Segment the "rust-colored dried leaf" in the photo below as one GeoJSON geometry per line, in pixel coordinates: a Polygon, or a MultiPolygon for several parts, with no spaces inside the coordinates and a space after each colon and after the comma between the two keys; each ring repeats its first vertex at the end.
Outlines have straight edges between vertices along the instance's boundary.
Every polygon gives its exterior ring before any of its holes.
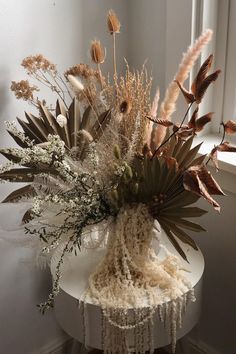
{"type": "Polygon", "coordinates": [[[201,66],[195,79],[192,84],[191,89],[191,90],[195,96],[197,88],[201,85],[204,80],[205,79],[208,72],[209,71],[212,64],[213,59],[213,55],[211,54],[204,62],[201,66]]]}
{"type": "Polygon", "coordinates": [[[182,128],[177,132],[179,133],[177,133],[180,138],[184,140],[189,137],[193,135],[194,135],[194,130],[191,128],[182,128]]]}
{"type": "Polygon", "coordinates": [[[210,156],[209,156],[213,164],[217,171],[218,169],[219,171],[218,157],[217,146],[213,148],[210,154],[210,156]]]}
{"type": "Polygon", "coordinates": [[[212,204],[215,209],[219,211],[220,211],[220,206],[211,196],[206,187],[206,186],[201,180],[196,170],[190,170],[193,168],[191,168],[184,173],[183,184],[184,184],[184,188],[189,191],[203,197],[205,199],[211,204],[212,204]]]}
{"type": "Polygon", "coordinates": [[[198,114],[198,112],[199,108],[197,107],[194,111],[192,115],[190,121],[189,119],[188,126],[189,128],[193,128],[193,129],[195,128],[195,124],[198,114]]]}
{"type": "Polygon", "coordinates": [[[211,197],[212,194],[221,195],[225,195],[224,193],[209,171],[207,170],[205,166],[201,165],[202,166],[193,166],[188,169],[184,174],[183,184],[185,189],[199,195],[203,196],[209,203],[213,205],[215,209],[219,211],[220,207],[218,203],[211,197]]]}
{"type": "Polygon", "coordinates": [[[195,100],[194,95],[186,90],[179,82],[178,80],[174,80],[177,84],[181,91],[187,103],[190,104],[194,102],[195,100]]]}
{"type": "Polygon", "coordinates": [[[198,119],[196,120],[195,125],[195,131],[198,132],[202,130],[203,130],[204,126],[211,121],[213,113],[214,112],[209,112],[198,119]]]}
{"type": "Polygon", "coordinates": [[[236,146],[231,145],[229,142],[225,142],[217,146],[217,150],[223,152],[236,152],[236,146]]]}
{"type": "Polygon", "coordinates": [[[227,121],[224,125],[225,131],[228,134],[232,134],[236,133],[236,122],[232,120],[227,121]]]}
{"type": "Polygon", "coordinates": [[[159,118],[158,118],[154,120],[155,123],[161,125],[165,127],[168,127],[173,126],[173,122],[170,121],[165,119],[159,118]]]}
{"type": "Polygon", "coordinates": [[[196,91],[195,95],[196,103],[198,103],[199,104],[204,96],[205,93],[207,89],[212,82],[216,81],[216,78],[217,80],[219,73],[220,75],[221,70],[218,70],[216,71],[210,75],[206,77],[199,87],[196,87],[196,91]]]}
{"type": "Polygon", "coordinates": [[[168,156],[163,156],[165,160],[166,164],[169,169],[173,169],[174,168],[176,172],[178,169],[178,164],[176,159],[172,157],[168,156]]]}
{"type": "Polygon", "coordinates": [[[194,134],[194,130],[187,125],[182,125],[181,128],[179,123],[177,123],[173,125],[173,132],[174,132],[182,139],[187,139],[185,138],[189,137],[194,134]]]}
{"type": "MultiPolygon", "coordinates": [[[[198,175],[202,182],[206,185],[207,189],[210,194],[221,195],[225,195],[218,183],[216,181],[211,174],[204,165],[200,166],[197,166],[196,168],[198,175]]],[[[192,167],[193,169],[195,168],[193,167],[192,167]]]]}

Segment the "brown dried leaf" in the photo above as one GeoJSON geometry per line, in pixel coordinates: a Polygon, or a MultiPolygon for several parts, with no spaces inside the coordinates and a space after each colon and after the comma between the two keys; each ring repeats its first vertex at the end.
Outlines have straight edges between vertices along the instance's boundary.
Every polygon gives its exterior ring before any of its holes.
{"type": "Polygon", "coordinates": [[[165,160],[166,164],[168,168],[168,169],[172,169],[174,168],[176,172],[178,169],[178,165],[177,160],[173,157],[167,156],[163,156],[163,157],[165,160]]]}
{"type": "Polygon", "coordinates": [[[193,128],[193,129],[195,128],[195,124],[198,114],[198,109],[199,111],[198,105],[197,107],[194,111],[192,115],[190,121],[189,119],[188,126],[189,128],[193,128]]]}
{"type": "Polygon", "coordinates": [[[202,130],[203,130],[204,126],[211,121],[213,113],[214,112],[210,112],[202,116],[198,119],[196,120],[195,125],[195,131],[198,132],[202,130]]]}
{"type": "Polygon", "coordinates": [[[212,82],[216,81],[216,78],[217,80],[219,73],[220,75],[221,70],[218,70],[216,71],[207,77],[205,79],[198,88],[197,86],[196,88],[196,92],[195,96],[196,102],[197,103],[199,104],[204,96],[205,93],[207,89],[212,82]]]}
{"type": "Polygon", "coordinates": [[[232,134],[236,133],[236,122],[232,120],[228,120],[230,121],[227,121],[224,125],[225,132],[228,134],[232,134]]]}
{"type": "Polygon", "coordinates": [[[158,118],[152,121],[155,122],[155,123],[165,127],[168,127],[173,126],[173,122],[170,121],[166,119],[158,118]]]}
{"type": "Polygon", "coordinates": [[[211,174],[204,165],[200,165],[202,166],[194,166],[190,168],[192,171],[196,171],[198,175],[201,180],[206,186],[210,194],[221,195],[225,195],[225,193],[224,193],[219,185],[212,176],[211,174]]]}
{"type": "Polygon", "coordinates": [[[177,132],[179,133],[177,133],[180,138],[184,140],[189,137],[193,135],[194,134],[194,130],[191,128],[182,128],[177,132]]]}
{"type": "Polygon", "coordinates": [[[224,193],[209,171],[207,170],[205,166],[193,166],[187,170],[184,174],[183,184],[185,189],[192,192],[202,196],[211,204],[213,205],[215,209],[219,211],[220,207],[218,203],[211,197],[211,194],[224,195],[226,195],[224,193]]]}
{"type": "Polygon", "coordinates": [[[209,71],[212,64],[213,59],[213,55],[211,54],[204,62],[201,66],[195,79],[192,84],[191,89],[191,90],[195,96],[197,88],[201,85],[205,78],[208,72],[209,71]]]}
{"type": "Polygon", "coordinates": [[[184,188],[189,191],[203,197],[205,199],[211,204],[212,204],[215,209],[219,211],[220,210],[220,206],[219,205],[211,196],[206,188],[205,184],[203,184],[198,175],[196,171],[191,171],[187,170],[184,174],[183,185],[184,183],[184,188]]]}
{"type": "Polygon", "coordinates": [[[210,157],[211,160],[217,171],[219,170],[218,157],[217,148],[218,148],[217,146],[213,148],[211,152],[209,157],[210,157]]]}
{"type": "Polygon", "coordinates": [[[231,145],[229,142],[225,142],[217,146],[217,150],[223,152],[236,152],[236,146],[231,145]]]}
{"type": "Polygon", "coordinates": [[[174,82],[176,82],[184,97],[187,103],[190,104],[194,102],[195,100],[194,95],[186,90],[179,82],[178,80],[174,80],[174,82]]]}

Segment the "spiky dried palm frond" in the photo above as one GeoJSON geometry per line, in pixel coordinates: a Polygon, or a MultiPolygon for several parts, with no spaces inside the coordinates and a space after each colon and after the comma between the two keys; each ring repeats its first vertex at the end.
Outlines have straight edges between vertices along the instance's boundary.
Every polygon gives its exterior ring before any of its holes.
{"type": "MultiPolygon", "coordinates": [[[[74,98],[68,110],[65,108],[64,104],[59,101],[56,102],[55,116],[46,107],[41,104],[39,105],[40,117],[37,117],[29,113],[25,113],[27,122],[18,118],[18,121],[23,130],[25,137],[34,145],[43,146],[48,143],[48,139],[49,135],[58,135],[64,143],[69,155],[77,160],[83,160],[87,153],[89,144],[93,141],[97,141],[101,137],[111,118],[111,112],[110,110],[97,114],[90,105],[82,111],[77,100],[74,98]],[[61,127],[56,118],[61,115],[66,118],[66,123],[61,127]]],[[[14,167],[0,174],[0,179],[12,182],[33,182],[35,176],[42,174],[47,174],[57,176],[58,173],[51,164],[35,163],[35,161],[22,164],[19,155],[20,149],[13,148],[11,149],[1,149],[0,153],[11,162],[15,164],[21,164],[21,167],[14,167]]],[[[23,149],[29,148],[27,141],[14,131],[8,130],[9,133],[18,145],[23,149]]],[[[20,193],[22,190],[22,197],[25,196],[25,188],[16,191],[16,199],[14,193],[8,196],[4,201],[13,202],[20,198],[20,193]]],[[[32,192],[33,188],[30,187],[32,197],[36,194],[32,192]]]]}
{"type": "MultiPolygon", "coordinates": [[[[18,121],[22,128],[26,136],[36,144],[47,142],[49,134],[58,135],[68,149],[79,146],[78,132],[81,130],[85,130],[92,135],[92,137],[95,141],[101,134],[101,133],[108,121],[110,112],[104,112],[100,114],[94,112],[91,106],[88,106],[82,113],[81,108],[77,100],[74,98],[68,110],[67,110],[63,103],[57,100],[55,114],[54,116],[46,107],[41,104],[39,105],[40,117],[37,117],[29,113],[25,113],[27,122],[18,118],[18,121]],[[57,118],[60,114],[66,118],[67,123],[62,126],[58,123],[57,118]]],[[[16,143],[22,147],[27,147],[27,145],[16,136],[10,132],[16,143]]]]}
{"type": "Polygon", "coordinates": [[[120,131],[121,135],[125,137],[128,141],[132,141],[132,136],[135,130],[136,123],[137,117],[139,117],[140,123],[139,133],[137,139],[137,150],[141,151],[146,139],[146,135],[147,127],[150,123],[146,118],[150,113],[151,109],[150,94],[152,80],[148,76],[144,65],[140,72],[131,72],[127,64],[127,68],[125,76],[120,78],[116,88],[117,94],[117,111],[120,111],[121,115],[120,131]]]}
{"type": "Polygon", "coordinates": [[[187,257],[178,241],[178,239],[196,249],[196,244],[188,234],[188,230],[199,232],[205,231],[202,226],[185,219],[202,216],[206,211],[200,208],[189,206],[194,203],[202,196],[214,205],[211,199],[207,197],[207,193],[212,194],[221,194],[222,191],[216,188],[213,192],[212,185],[217,186],[212,176],[208,174],[208,178],[202,181],[207,192],[204,196],[204,189],[200,190],[187,188],[184,182],[185,174],[190,173],[193,167],[202,170],[204,167],[203,163],[206,156],[196,157],[201,145],[202,144],[192,147],[193,137],[184,141],[173,136],[166,147],[162,151],[160,155],[151,158],[147,155],[142,158],[137,157],[130,168],[131,170],[130,178],[124,175],[116,190],[113,190],[111,197],[112,202],[118,208],[124,203],[131,203],[136,202],[148,204],[149,211],[153,218],[157,219],[173,245],[182,257],[187,261],[187,257]]]}

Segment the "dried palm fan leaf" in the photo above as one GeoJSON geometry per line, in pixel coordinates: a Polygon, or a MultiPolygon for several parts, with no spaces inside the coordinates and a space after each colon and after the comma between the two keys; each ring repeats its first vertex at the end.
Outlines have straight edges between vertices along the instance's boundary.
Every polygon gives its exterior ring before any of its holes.
{"type": "MultiPolygon", "coordinates": [[[[111,110],[106,111],[95,117],[91,106],[86,107],[82,114],[78,101],[75,97],[71,102],[68,111],[63,103],[58,100],[56,101],[55,116],[43,105],[39,103],[40,118],[29,113],[25,113],[26,121],[22,120],[18,118],[18,121],[23,130],[25,137],[30,139],[33,145],[48,143],[48,135],[58,135],[65,145],[72,157],[76,157],[76,159],[84,159],[86,154],[89,143],[94,140],[98,140],[102,135],[111,118],[111,110]],[[59,115],[65,116],[67,124],[62,126],[56,121],[59,115]]],[[[59,174],[54,170],[53,165],[49,165],[40,163],[21,163],[21,158],[16,148],[11,149],[2,149],[0,152],[3,156],[15,164],[19,163],[26,168],[14,168],[0,174],[0,179],[15,182],[32,182],[35,176],[44,173],[49,173],[49,175],[59,174]]],[[[20,147],[24,149],[28,147],[27,143],[16,134],[12,133],[9,129],[9,133],[20,147]]]]}
{"type": "MultiPolygon", "coordinates": [[[[203,215],[206,211],[197,207],[188,207],[188,205],[195,203],[201,196],[193,193],[196,191],[186,190],[183,182],[185,173],[193,166],[195,162],[199,164],[203,163],[205,157],[196,157],[201,145],[201,143],[192,148],[193,136],[186,141],[180,139],[173,136],[161,155],[150,158],[147,154],[143,159],[137,158],[131,168],[130,178],[127,182],[127,176],[121,181],[116,190],[115,202],[119,207],[124,203],[140,202],[148,204],[150,214],[160,223],[172,243],[181,256],[186,260],[188,260],[177,240],[178,239],[196,249],[198,248],[195,243],[187,233],[186,230],[198,232],[205,231],[203,227],[185,219],[203,215]]],[[[212,188],[207,192],[213,193],[212,188]]]]}

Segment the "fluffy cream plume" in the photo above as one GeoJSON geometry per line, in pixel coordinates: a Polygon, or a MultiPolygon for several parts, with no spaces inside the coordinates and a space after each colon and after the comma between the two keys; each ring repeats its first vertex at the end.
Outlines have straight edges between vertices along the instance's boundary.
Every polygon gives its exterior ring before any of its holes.
{"type": "Polygon", "coordinates": [[[72,75],[68,75],[67,77],[75,93],[79,93],[77,92],[84,90],[84,84],[83,86],[82,82],[72,75]]]}
{"type": "MultiPolygon", "coordinates": [[[[202,34],[195,42],[193,46],[190,46],[187,51],[183,56],[183,58],[179,66],[179,69],[174,78],[174,80],[179,81],[182,85],[188,77],[191,70],[206,44],[211,40],[213,32],[209,28],[202,33],[202,34]]],[[[170,119],[171,115],[175,111],[176,103],[180,91],[178,86],[173,80],[167,89],[164,100],[161,105],[160,110],[160,117],[163,119],[170,119]]],[[[166,128],[162,126],[163,127],[158,127],[159,132],[158,135],[158,141],[156,141],[157,145],[160,145],[164,138],[166,133],[166,128]]]]}

